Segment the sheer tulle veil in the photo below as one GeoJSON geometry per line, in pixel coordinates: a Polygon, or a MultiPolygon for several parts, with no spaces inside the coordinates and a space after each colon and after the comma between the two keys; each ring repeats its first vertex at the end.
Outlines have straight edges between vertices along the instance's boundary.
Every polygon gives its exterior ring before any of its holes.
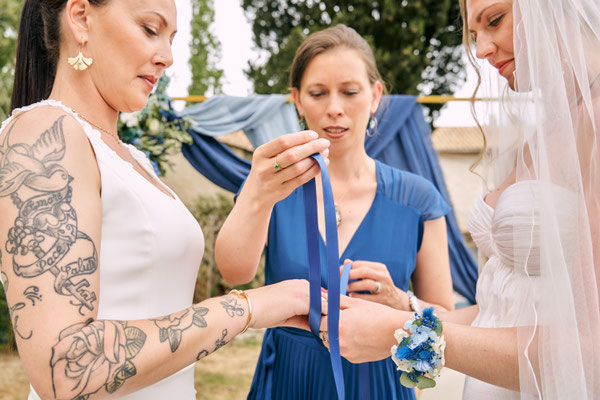
{"type": "Polygon", "coordinates": [[[534,181],[526,186],[535,200],[531,207],[530,224],[504,233],[513,235],[512,260],[508,259],[529,283],[529,292],[523,294],[518,327],[519,373],[522,398],[567,399],[600,399],[600,312],[598,297],[600,264],[600,0],[513,0],[514,38],[516,67],[514,91],[507,88],[507,84],[486,61],[482,67],[482,85],[478,95],[486,100],[477,102],[476,113],[488,141],[488,147],[479,169],[489,188],[497,186],[513,173],[517,182],[534,181]]]}

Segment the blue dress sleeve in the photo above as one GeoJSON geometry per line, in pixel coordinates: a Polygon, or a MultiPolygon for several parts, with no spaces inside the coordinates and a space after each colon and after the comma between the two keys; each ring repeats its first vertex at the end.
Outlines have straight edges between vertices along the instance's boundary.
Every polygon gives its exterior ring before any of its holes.
{"type": "Polygon", "coordinates": [[[424,221],[433,220],[444,216],[449,213],[451,209],[433,183],[426,179],[413,173],[394,168],[380,162],[379,170],[384,193],[396,201],[419,210],[424,221]]]}
{"type": "Polygon", "coordinates": [[[425,221],[437,219],[442,217],[449,213],[451,209],[437,189],[430,181],[420,176],[410,173],[406,173],[404,189],[405,190],[406,204],[410,205],[420,210],[425,221]]]}

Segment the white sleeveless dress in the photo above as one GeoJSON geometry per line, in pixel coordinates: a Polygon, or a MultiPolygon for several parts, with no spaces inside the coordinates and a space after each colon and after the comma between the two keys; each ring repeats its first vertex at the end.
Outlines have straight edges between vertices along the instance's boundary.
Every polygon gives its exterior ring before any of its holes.
{"type": "MultiPolygon", "coordinates": [[[[477,199],[471,211],[468,228],[479,251],[489,259],[480,270],[476,291],[476,301],[479,306],[479,313],[471,326],[491,328],[513,327],[525,325],[520,319],[523,314],[521,307],[524,304],[531,304],[531,289],[539,275],[540,258],[539,245],[539,214],[535,207],[538,190],[535,181],[521,181],[510,186],[503,192],[494,210],[487,204],[482,196],[477,199]],[[525,240],[514,239],[521,237],[529,239],[525,240]],[[524,271],[526,265],[528,275],[524,271]]],[[[466,377],[463,395],[464,400],[492,399],[496,400],[521,399],[520,393],[495,386],[471,377],[466,377]]]]}
{"type": "MultiPolygon", "coordinates": [[[[97,318],[107,320],[135,320],[153,318],[176,312],[191,306],[196,278],[204,249],[204,239],[200,226],[177,196],[165,186],[174,198],[169,197],[140,175],[129,162],[123,160],[101,140],[100,132],[81,119],[72,111],[57,101],[47,100],[14,111],[12,116],[43,106],[59,107],[72,116],[80,123],[94,150],[101,178],[102,228],[99,261],[100,283],[97,318]]],[[[130,400],[195,399],[193,364],[169,377],[141,390],[120,398],[130,400]]],[[[127,145],[132,155],[144,169],[160,182],[146,156],[132,145],[127,145]]],[[[40,400],[32,388],[29,400],[40,400]]],[[[10,121],[11,117],[3,123],[2,128],[10,121]]]]}

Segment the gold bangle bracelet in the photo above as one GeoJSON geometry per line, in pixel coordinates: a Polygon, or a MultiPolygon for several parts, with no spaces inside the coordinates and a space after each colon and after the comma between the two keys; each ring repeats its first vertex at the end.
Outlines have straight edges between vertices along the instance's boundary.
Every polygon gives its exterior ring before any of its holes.
{"type": "Polygon", "coordinates": [[[232,289],[229,293],[230,295],[233,294],[243,298],[247,301],[248,307],[248,317],[245,325],[243,329],[240,333],[241,334],[245,333],[249,327],[251,322],[252,316],[252,304],[250,299],[246,292],[242,290],[232,289]]]}

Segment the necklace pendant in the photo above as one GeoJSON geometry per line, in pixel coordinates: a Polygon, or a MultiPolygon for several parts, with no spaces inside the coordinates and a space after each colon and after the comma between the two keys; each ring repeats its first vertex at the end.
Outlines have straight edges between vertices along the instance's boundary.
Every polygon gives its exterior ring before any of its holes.
{"type": "Polygon", "coordinates": [[[334,204],[335,211],[336,221],[337,226],[339,226],[341,222],[341,212],[339,207],[338,204],[334,204]]]}

